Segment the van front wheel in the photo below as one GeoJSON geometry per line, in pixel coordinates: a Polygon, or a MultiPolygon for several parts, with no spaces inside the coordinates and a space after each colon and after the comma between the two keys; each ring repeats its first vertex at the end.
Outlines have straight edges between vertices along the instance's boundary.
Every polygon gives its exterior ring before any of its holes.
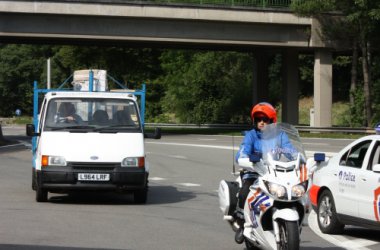
{"type": "Polygon", "coordinates": [[[47,202],[48,198],[48,191],[39,187],[37,187],[36,190],[36,201],[39,202],[47,202]]]}
{"type": "Polygon", "coordinates": [[[48,192],[47,190],[42,188],[40,182],[40,176],[37,175],[36,178],[35,188],[36,196],[36,201],[39,202],[47,202],[48,198],[48,192]]]}
{"type": "Polygon", "coordinates": [[[32,172],[32,190],[34,190],[35,192],[37,184],[36,173],[35,169],[33,167],[32,172]]]}

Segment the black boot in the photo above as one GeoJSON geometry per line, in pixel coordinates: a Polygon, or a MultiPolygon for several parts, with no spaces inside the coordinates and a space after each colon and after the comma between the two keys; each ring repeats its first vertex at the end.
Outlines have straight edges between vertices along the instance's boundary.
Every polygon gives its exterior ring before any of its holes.
{"type": "Polygon", "coordinates": [[[240,228],[236,231],[235,236],[235,242],[239,244],[242,244],[244,241],[244,234],[243,236],[244,227],[238,227],[240,228]]]}
{"type": "Polygon", "coordinates": [[[236,215],[235,213],[237,223],[239,226],[235,234],[235,239],[236,243],[241,244],[244,242],[244,237],[243,233],[244,229],[244,216],[242,212],[238,211],[236,211],[236,215]]]}

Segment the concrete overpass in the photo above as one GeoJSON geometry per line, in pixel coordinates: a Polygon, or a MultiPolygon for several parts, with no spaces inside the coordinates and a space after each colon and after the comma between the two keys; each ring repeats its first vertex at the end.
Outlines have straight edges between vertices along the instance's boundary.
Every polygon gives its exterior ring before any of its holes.
{"type": "Polygon", "coordinates": [[[322,127],[331,125],[332,89],[332,49],[330,45],[323,42],[319,36],[319,25],[317,21],[311,18],[300,18],[285,10],[275,10],[247,8],[223,8],[196,6],[144,4],[140,1],[102,0],[83,1],[78,0],[35,1],[19,0],[0,0],[0,42],[73,43],[106,44],[126,44],[131,46],[150,47],[200,48],[213,49],[246,50],[253,51],[256,63],[251,67],[254,71],[253,92],[253,103],[265,100],[268,95],[268,54],[275,52],[281,52],[284,56],[283,70],[284,74],[283,91],[283,107],[282,120],[298,125],[298,53],[314,53],[315,57],[314,76],[314,106],[315,112],[314,125],[322,127]]]}

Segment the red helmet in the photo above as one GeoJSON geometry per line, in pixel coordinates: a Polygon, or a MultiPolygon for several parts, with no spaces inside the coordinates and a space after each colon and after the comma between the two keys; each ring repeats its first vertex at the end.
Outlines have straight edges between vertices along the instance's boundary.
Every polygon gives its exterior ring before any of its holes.
{"type": "Polygon", "coordinates": [[[268,117],[271,121],[271,123],[276,123],[277,121],[277,116],[276,111],[271,104],[265,102],[261,102],[254,106],[251,111],[251,118],[253,122],[254,118],[254,117],[261,113],[268,117]]]}

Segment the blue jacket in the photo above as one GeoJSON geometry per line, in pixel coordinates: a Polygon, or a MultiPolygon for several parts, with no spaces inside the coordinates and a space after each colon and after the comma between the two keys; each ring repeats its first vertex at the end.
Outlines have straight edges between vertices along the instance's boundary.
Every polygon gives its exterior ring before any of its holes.
{"type": "Polygon", "coordinates": [[[246,133],[238,151],[235,158],[236,162],[237,162],[239,158],[247,158],[254,153],[262,153],[261,134],[261,132],[256,130],[257,129],[253,129],[251,130],[246,132],[246,133]]]}
{"type": "MultiPolygon", "coordinates": [[[[261,137],[262,133],[256,129],[252,129],[252,130],[246,132],[245,136],[236,155],[235,159],[237,163],[239,158],[247,158],[253,154],[254,153],[262,153],[262,144],[261,137]]],[[[289,149],[288,153],[289,152],[294,152],[295,150],[290,141],[286,133],[280,133],[279,136],[280,147],[289,149]]]]}

